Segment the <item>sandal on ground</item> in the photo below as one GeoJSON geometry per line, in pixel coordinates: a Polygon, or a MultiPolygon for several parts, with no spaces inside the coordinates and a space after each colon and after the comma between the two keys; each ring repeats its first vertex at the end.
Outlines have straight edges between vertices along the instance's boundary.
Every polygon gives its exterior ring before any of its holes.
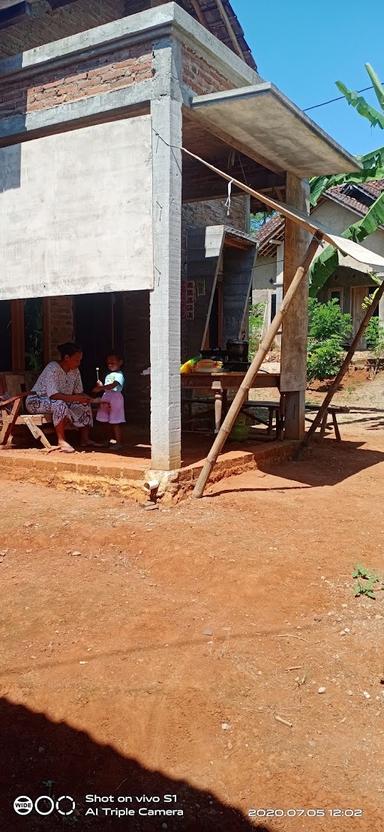
{"type": "Polygon", "coordinates": [[[62,452],[67,453],[75,453],[75,449],[68,443],[67,442],[63,442],[58,445],[58,449],[62,452]]]}
{"type": "Polygon", "coordinates": [[[104,442],[97,442],[93,440],[89,440],[89,441],[83,444],[80,444],[80,449],[95,448],[105,448],[106,446],[104,442]]]}

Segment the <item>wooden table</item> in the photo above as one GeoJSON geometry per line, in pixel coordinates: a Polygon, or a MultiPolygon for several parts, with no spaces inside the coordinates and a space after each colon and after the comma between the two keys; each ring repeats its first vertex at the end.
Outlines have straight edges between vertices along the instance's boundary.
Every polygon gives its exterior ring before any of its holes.
{"type": "MultiPolygon", "coordinates": [[[[209,390],[214,393],[215,417],[215,434],[220,429],[223,413],[227,406],[227,394],[229,390],[238,390],[246,374],[245,372],[229,371],[217,371],[210,373],[190,373],[181,375],[181,381],[182,389],[209,390]]],[[[277,388],[279,391],[280,383],[280,375],[275,373],[262,372],[258,372],[252,385],[251,389],[277,388]]]]}

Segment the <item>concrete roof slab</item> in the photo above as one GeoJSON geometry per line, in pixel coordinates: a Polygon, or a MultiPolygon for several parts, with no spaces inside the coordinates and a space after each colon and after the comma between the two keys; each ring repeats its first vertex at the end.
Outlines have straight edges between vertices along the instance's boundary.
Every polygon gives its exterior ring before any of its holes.
{"type": "Polygon", "coordinates": [[[354,157],[338,144],[279,90],[271,82],[264,82],[259,84],[217,93],[194,97],[191,104],[192,110],[212,132],[218,131],[222,135],[226,134],[229,141],[246,151],[252,158],[265,160],[271,169],[277,171],[289,171],[301,178],[359,170],[360,166],[354,157]]]}

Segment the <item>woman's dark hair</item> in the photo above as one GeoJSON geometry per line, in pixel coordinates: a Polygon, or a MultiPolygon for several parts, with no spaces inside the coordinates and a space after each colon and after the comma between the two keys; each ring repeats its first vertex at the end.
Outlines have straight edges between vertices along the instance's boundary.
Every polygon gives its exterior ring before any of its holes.
{"type": "Polygon", "coordinates": [[[71,357],[72,356],[77,353],[82,353],[82,348],[79,344],[71,342],[67,342],[57,346],[59,352],[62,360],[67,356],[71,357]]]}

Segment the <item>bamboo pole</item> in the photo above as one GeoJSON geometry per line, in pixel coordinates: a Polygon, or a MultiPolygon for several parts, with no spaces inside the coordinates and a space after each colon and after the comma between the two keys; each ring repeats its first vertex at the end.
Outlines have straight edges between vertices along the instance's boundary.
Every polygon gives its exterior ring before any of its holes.
{"type": "Polygon", "coordinates": [[[316,233],[313,237],[307,250],[303,263],[296,271],[293,279],[286,293],[281,306],[260,344],[259,348],[240,386],[208,455],[206,461],[197,481],[193,494],[196,499],[202,497],[210,473],[233,427],[235,421],[247,396],[256,375],[279,330],[291,302],[301,282],[305,276],[316,253],[321,237],[321,233],[316,233]]]}
{"type": "Polygon", "coordinates": [[[340,383],[347,371],[360,340],[368,325],[368,324],[384,293],[384,279],[375,294],[374,299],[368,307],[365,315],[355,335],[338,373],[332,383],[330,388],[321,405],[317,414],[299,447],[295,456],[299,457],[320,424],[333,397],[340,383]]]}

